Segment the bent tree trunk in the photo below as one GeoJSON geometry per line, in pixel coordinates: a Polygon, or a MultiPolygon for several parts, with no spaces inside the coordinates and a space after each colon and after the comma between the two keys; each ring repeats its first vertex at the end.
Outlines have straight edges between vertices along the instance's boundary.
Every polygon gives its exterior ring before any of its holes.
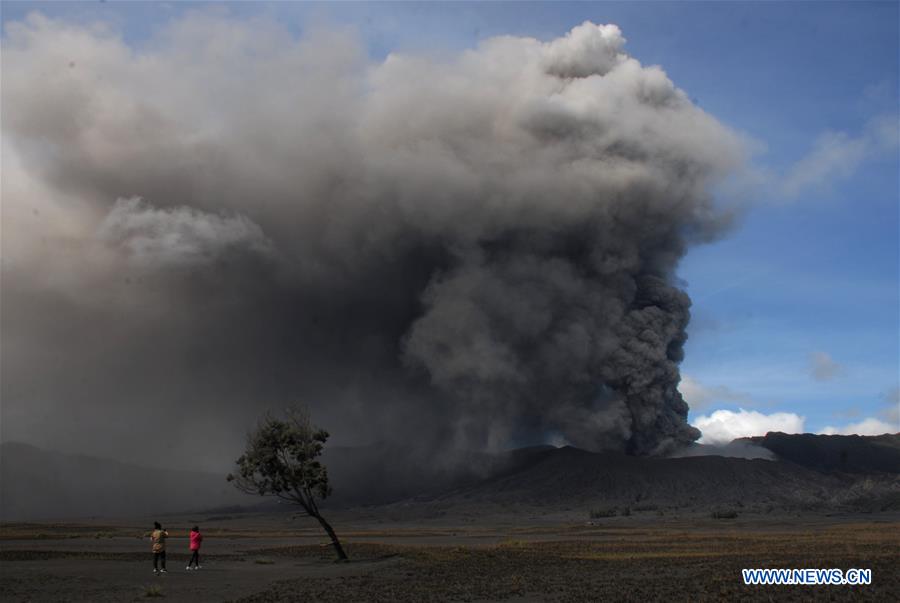
{"type": "Polygon", "coordinates": [[[320,514],[316,513],[314,516],[328,535],[331,540],[339,561],[343,561],[349,559],[344,551],[336,534],[330,525],[320,514]]]}

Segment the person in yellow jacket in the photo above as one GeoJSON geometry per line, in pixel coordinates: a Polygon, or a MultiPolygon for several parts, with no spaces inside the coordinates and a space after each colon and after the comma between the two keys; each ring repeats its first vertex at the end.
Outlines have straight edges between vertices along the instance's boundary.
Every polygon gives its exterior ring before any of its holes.
{"type": "Polygon", "coordinates": [[[152,544],[153,562],[155,574],[166,573],[166,540],[168,536],[168,532],[164,530],[159,522],[154,522],[154,530],[150,533],[150,537],[152,544]],[[158,563],[160,568],[158,568],[158,563]]]}

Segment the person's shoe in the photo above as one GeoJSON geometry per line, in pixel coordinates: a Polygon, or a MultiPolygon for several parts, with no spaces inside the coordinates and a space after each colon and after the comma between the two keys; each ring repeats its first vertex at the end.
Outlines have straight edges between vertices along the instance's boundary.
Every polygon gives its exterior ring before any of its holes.
{"type": "Polygon", "coordinates": [[[161,572],[162,573],[167,573],[167,570],[166,569],[162,569],[161,572]]]}
{"type": "Polygon", "coordinates": [[[199,568],[200,570],[202,566],[198,565],[197,565],[195,569],[199,570],[199,568]]]}
{"type": "Polygon", "coordinates": [[[158,575],[159,574],[159,570],[154,568],[153,572],[154,572],[155,575],[158,575]]]}
{"type": "Polygon", "coordinates": [[[187,566],[185,569],[188,571],[192,570],[191,566],[187,566]]]}

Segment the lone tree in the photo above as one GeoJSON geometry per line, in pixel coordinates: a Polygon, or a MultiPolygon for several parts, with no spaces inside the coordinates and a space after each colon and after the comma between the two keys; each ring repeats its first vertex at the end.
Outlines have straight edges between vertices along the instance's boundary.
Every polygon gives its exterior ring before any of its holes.
{"type": "Polygon", "coordinates": [[[302,408],[288,409],[286,420],[279,420],[267,415],[255,430],[249,434],[245,453],[236,461],[238,474],[229,474],[226,479],[245,493],[276,497],[302,508],[302,513],[316,519],[330,538],[339,560],[347,560],[346,555],[334,530],[321,514],[316,503],[316,499],[325,499],[331,492],[326,468],[317,460],[329,436],[327,432],[312,425],[308,412],[302,408]]]}

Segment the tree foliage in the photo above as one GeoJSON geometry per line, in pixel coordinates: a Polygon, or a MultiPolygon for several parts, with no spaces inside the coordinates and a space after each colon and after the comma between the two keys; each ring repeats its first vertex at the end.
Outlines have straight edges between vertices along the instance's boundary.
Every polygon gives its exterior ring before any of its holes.
{"type": "Polygon", "coordinates": [[[300,507],[304,514],[316,518],[331,538],[339,559],[347,559],[335,533],[319,511],[317,500],[323,500],[331,494],[327,469],[318,459],[329,436],[328,432],[313,425],[307,410],[296,407],[287,411],[285,421],[268,415],[248,437],[245,453],[236,460],[237,472],[227,477],[238,489],[246,493],[264,496],[273,496],[300,507]]]}

